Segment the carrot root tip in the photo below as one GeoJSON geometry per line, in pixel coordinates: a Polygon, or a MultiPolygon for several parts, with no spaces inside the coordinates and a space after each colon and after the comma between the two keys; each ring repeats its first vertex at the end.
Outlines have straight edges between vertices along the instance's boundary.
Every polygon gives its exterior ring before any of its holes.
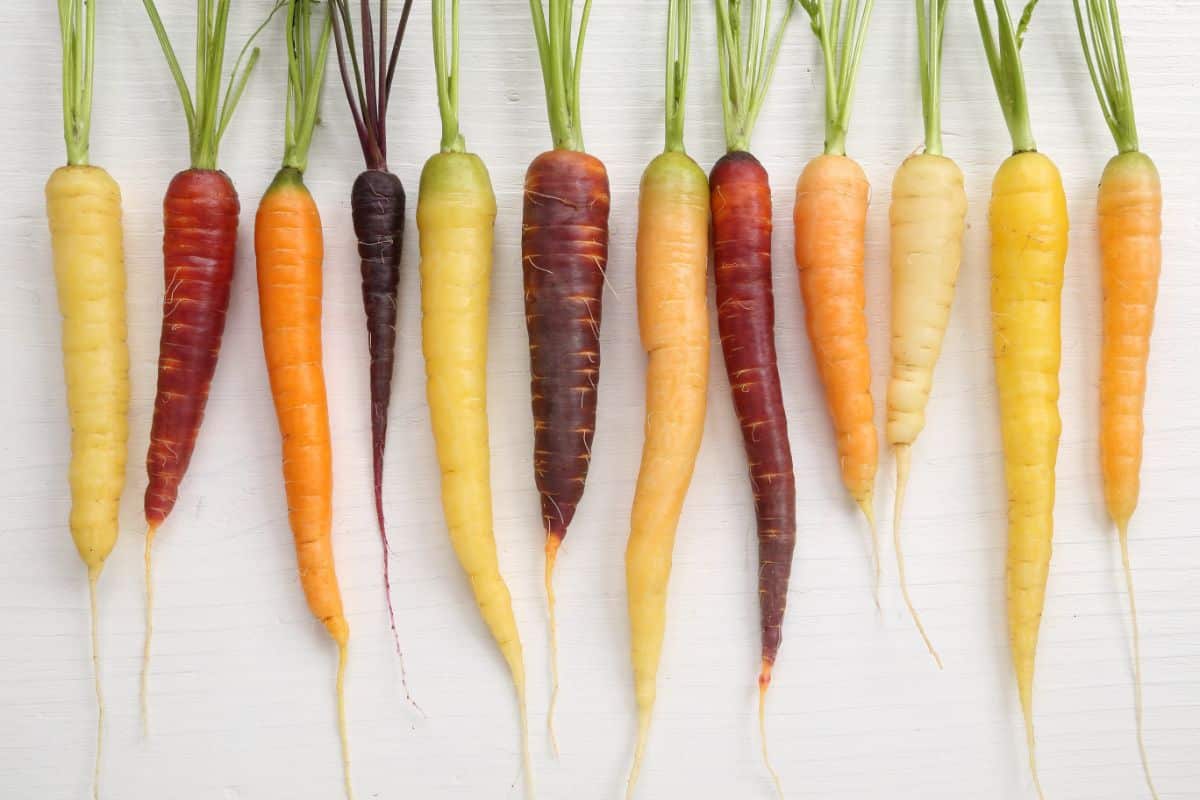
{"type": "Polygon", "coordinates": [[[785,797],[781,778],[771,762],[769,753],[766,723],[766,698],[771,679],[771,672],[772,664],[764,659],[759,678],[759,693],[758,716],[762,755],[765,766],[774,784],[778,796],[781,800],[785,797]]]}
{"type": "Polygon", "coordinates": [[[872,548],[873,578],[873,597],[877,611],[882,611],[880,596],[881,580],[882,574],[879,547],[879,540],[873,505],[873,492],[869,491],[857,500],[859,506],[868,524],[872,548]]]}
{"type": "Polygon", "coordinates": [[[558,645],[557,637],[556,600],[553,583],[553,574],[562,537],[554,533],[549,533],[546,538],[545,553],[545,573],[544,578],[547,603],[552,685],[551,698],[547,718],[548,733],[554,757],[558,758],[560,753],[555,726],[555,716],[559,692],[558,645]]]}
{"type": "Polygon", "coordinates": [[[906,570],[902,547],[901,524],[903,507],[911,465],[911,444],[899,444],[895,446],[896,474],[896,488],[893,519],[893,540],[897,563],[898,579],[903,598],[910,615],[929,653],[940,671],[944,668],[940,656],[934,647],[909,593],[906,576],[906,570]]]}
{"type": "Polygon", "coordinates": [[[1158,800],[1158,794],[1152,778],[1144,737],[1144,711],[1139,626],[1131,563],[1128,544],[1128,518],[1117,522],[1123,569],[1130,609],[1132,636],[1135,717],[1137,745],[1147,786],[1154,800],[1158,800]]]}
{"type": "Polygon", "coordinates": [[[651,708],[641,708],[638,713],[638,730],[634,758],[627,785],[626,800],[632,800],[639,777],[647,745],[651,719],[651,708]]]}
{"type": "Polygon", "coordinates": [[[159,526],[150,522],[147,527],[144,554],[145,606],[145,626],[140,689],[140,712],[143,737],[148,738],[150,734],[149,711],[149,672],[152,647],[153,625],[154,591],[152,568],[152,547],[159,526]]]}
{"type": "Polygon", "coordinates": [[[97,584],[102,565],[89,565],[88,572],[89,601],[90,609],[90,629],[94,686],[97,710],[96,749],[93,775],[92,794],[94,800],[99,800],[105,714],[105,708],[102,689],[98,623],[97,584]]]}
{"type": "Polygon", "coordinates": [[[347,800],[353,800],[354,795],[352,786],[346,703],[345,696],[345,681],[348,658],[348,641],[344,638],[337,641],[338,651],[338,660],[335,687],[336,695],[338,724],[345,789],[347,800]]]}

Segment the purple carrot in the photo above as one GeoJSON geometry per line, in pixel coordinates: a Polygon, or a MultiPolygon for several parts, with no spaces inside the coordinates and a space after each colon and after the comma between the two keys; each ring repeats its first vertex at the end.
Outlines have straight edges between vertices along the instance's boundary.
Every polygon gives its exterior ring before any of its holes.
{"type": "Polygon", "coordinates": [[[386,114],[395,67],[413,1],[406,0],[389,50],[387,38],[387,0],[379,1],[378,61],[369,0],[361,0],[361,61],[355,47],[353,26],[347,0],[334,0],[333,19],[336,48],[342,81],[367,167],[355,180],[351,194],[351,208],[361,262],[362,292],[367,324],[370,371],[371,429],[374,503],[383,550],[383,572],[389,621],[400,663],[402,678],[409,701],[413,702],[408,685],[391,596],[389,548],[382,499],[384,456],[395,353],[397,300],[405,216],[405,193],[400,179],[387,169],[386,114]]]}

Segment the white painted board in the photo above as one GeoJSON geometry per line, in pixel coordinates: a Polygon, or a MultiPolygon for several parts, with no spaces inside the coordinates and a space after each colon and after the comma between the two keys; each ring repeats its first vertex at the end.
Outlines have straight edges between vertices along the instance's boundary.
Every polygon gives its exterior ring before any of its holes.
{"type": "MultiPolygon", "coordinates": [[[[780,362],[797,466],[800,543],[769,723],[773,752],[791,798],[1024,800],[1031,797],[1005,635],[1003,592],[1005,505],[989,332],[986,209],[991,174],[1010,149],[968,2],[954,2],[945,38],[945,148],[964,168],[970,201],[965,263],[924,435],[917,447],[906,523],[912,591],[947,665],[937,673],[904,615],[888,546],[882,616],[872,604],[863,525],[840,485],[831,435],[805,334],[791,247],[792,188],[804,162],[821,149],[822,83],[814,40],[802,18],[792,24],[753,143],[776,189],[776,292],[780,362]]],[[[161,314],[161,194],[188,157],[181,107],[140,2],[101,3],[92,156],[119,180],[124,198],[133,397],[122,536],[100,583],[103,672],[109,711],[102,795],[113,800],[329,800],[342,791],[332,697],[333,649],[299,593],[279,465],[279,441],[262,359],[251,251],[252,213],[281,158],[284,66],[280,26],[264,33],[262,61],[228,134],[220,160],[243,194],[241,251],[226,337],[204,427],[178,506],[156,545],[158,599],[150,739],[139,734],[137,691],[143,627],[141,500],[161,314]]],[[[622,557],[641,438],[643,358],[635,331],[634,244],[638,175],[662,145],[663,2],[597,0],[585,56],[583,108],[586,143],[611,171],[613,217],[598,430],[588,490],[558,564],[561,641],[560,761],[552,760],[544,727],[549,691],[538,502],[532,479],[527,357],[519,263],[520,189],[526,164],[550,143],[526,2],[463,2],[462,130],[489,166],[498,196],[489,391],[497,537],[525,645],[540,797],[588,800],[621,797],[634,732],[622,557]]],[[[394,595],[411,685],[425,715],[406,705],[384,610],[379,544],[371,510],[365,336],[348,190],[362,164],[340,91],[332,74],[307,178],[324,217],[327,249],[324,340],[335,451],[335,549],[353,639],[348,688],[356,786],[359,798],[519,798],[521,791],[514,705],[506,675],[446,540],[423,390],[413,201],[401,289],[400,332],[386,476],[394,595]]],[[[0,243],[0,454],[0,798],[72,800],[89,796],[94,726],[84,574],[66,529],[68,436],[42,184],[64,156],[60,135],[58,33],[53,4],[0,4],[0,243]]],[[[1036,137],[1062,169],[1073,224],[1063,310],[1062,435],[1056,545],[1039,656],[1037,714],[1044,785],[1054,800],[1128,800],[1147,797],[1134,748],[1127,623],[1114,535],[1103,514],[1096,441],[1100,295],[1094,223],[1095,184],[1112,148],[1084,69],[1069,2],[1043,2],[1024,46],[1036,137]]],[[[1197,359],[1200,241],[1200,90],[1196,71],[1200,5],[1188,0],[1124,0],[1122,7],[1143,143],[1164,174],[1166,255],[1150,373],[1143,494],[1132,532],[1145,657],[1147,740],[1163,799],[1200,798],[1200,415],[1197,359]]],[[[707,431],[678,538],[656,720],[641,798],[770,798],[753,719],[758,635],[753,519],[740,439],[719,354],[714,346],[707,431]]],[[[862,66],[848,146],[874,185],[868,232],[868,304],[877,401],[885,390],[887,331],[886,217],[892,171],[921,141],[912,2],[880,0],[862,66]]],[[[426,1],[416,5],[392,101],[391,164],[415,198],[420,166],[439,141],[426,1]]],[[[687,145],[707,169],[723,152],[712,5],[696,2],[687,145]]],[[[160,2],[190,74],[193,3],[160,2]]],[[[270,4],[236,3],[230,41],[241,42],[270,4]]],[[[890,526],[891,460],[882,462],[881,523],[890,526]]]]}

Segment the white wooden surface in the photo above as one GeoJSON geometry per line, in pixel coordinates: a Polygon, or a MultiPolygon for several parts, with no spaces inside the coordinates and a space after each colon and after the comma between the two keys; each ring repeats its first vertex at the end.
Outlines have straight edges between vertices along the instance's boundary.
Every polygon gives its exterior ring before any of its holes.
{"type": "MultiPolygon", "coordinates": [[[[1008,658],[1003,613],[1004,504],[987,307],[985,208],[991,174],[1009,149],[968,2],[953,3],[945,50],[945,149],[964,166],[970,200],[966,261],[911,486],[907,531],[912,590],[948,666],[936,673],[902,610],[889,546],[882,617],[871,603],[863,528],[839,483],[829,428],[806,341],[790,246],[792,181],[821,144],[822,89],[814,42],[803,19],[793,23],[754,143],[777,189],[777,337],[798,473],[800,543],[770,718],[773,751],[792,798],[1012,800],[1031,797],[1008,658]]],[[[276,430],[262,361],[250,245],[252,213],[280,158],[284,62],[278,25],[262,38],[263,60],[229,132],[220,161],[243,193],[242,248],[226,338],[203,432],[177,508],[157,545],[158,606],[153,679],[153,737],[140,738],[136,699],[142,631],[141,500],[160,318],[161,192],[188,158],[182,113],[140,2],[101,4],[92,157],[117,177],[124,194],[133,396],[123,534],[101,581],[103,668],[109,713],[103,796],[117,800],[327,800],[341,793],[332,697],[333,648],[302,602],[285,514],[276,430]]],[[[598,432],[588,490],[559,562],[562,760],[552,761],[544,728],[549,682],[518,249],[522,171],[550,141],[525,2],[464,3],[463,132],[489,165],[499,199],[489,382],[497,534],[525,645],[540,797],[596,800],[621,796],[633,729],[622,554],[640,446],[642,359],[636,335],[633,249],[638,174],[661,145],[663,3],[597,1],[582,80],[585,137],[612,174],[613,218],[598,432]]],[[[393,545],[393,589],[412,687],[427,717],[405,704],[384,611],[378,538],[371,518],[365,336],[347,201],[362,162],[334,74],[307,175],[326,222],[325,347],[335,448],[336,555],[353,637],[348,693],[359,798],[514,798],[521,795],[514,709],[508,680],[444,536],[419,355],[415,224],[404,253],[400,341],[386,479],[393,545]]],[[[0,4],[1,152],[0,416],[4,511],[0,536],[0,796],[14,800],[73,800],[89,795],[94,723],[83,573],[66,530],[68,437],[41,184],[61,160],[57,29],[51,5],[0,4]]],[[[1055,553],[1040,652],[1037,706],[1044,784],[1054,800],[1124,800],[1146,797],[1134,747],[1126,621],[1113,534],[1103,515],[1096,450],[1099,296],[1093,211],[1097,179],[1110,150],[1065,2],[1043,3],[1027,40],[1026,59],[1037,142],[1062,168],[1073,224],[1064,307],[1063,418],[1055,553]]],[[[1146,671],[1147,739],[1163,798],[1200,798],[1200,415],[1195,337],[1200,333],[1196,43],[1200,6],[1184,0],[1125,0],[1123,8],[1143,143],[1164,175],[1166,259],[1151,369],[1142,504],[1133,527],[1146,671]]],[[[757,652],[756,546],[741,444],[716,347],[708,428],[678,540],[657,715],[641,798],[769,798],[752,715],[757,652]]],[[[891,172],[921,141],[911,2],[880,0],[863,62],[849,146],[875,184],[868,237],[868,288],[876,398],[885,390],[887,330],[886,215],[891,172]]],[[[418,2],[394,87],[391,164],[415,197],[420,164],[438,146],[427,3],[418,2]]],[[[697,1],[687,142],[707,168],[723,151],[711,4],[697,1]]],[[[160,3],[190,70],[191,2],[160,3]]],[[[239,2],[231,41],[240,41],[269,4],[239,2]]],[[[890,525],[891,461],[882,463],[881,522],[890,525]]]]}

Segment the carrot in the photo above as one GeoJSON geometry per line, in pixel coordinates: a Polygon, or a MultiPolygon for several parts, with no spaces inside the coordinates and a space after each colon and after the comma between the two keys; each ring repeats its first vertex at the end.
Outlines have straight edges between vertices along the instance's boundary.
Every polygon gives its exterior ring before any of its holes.
{"type": "Polygon", "coordinates": [[[893,534],[900,586],[908,611],[931,656],[940,669],[942,663],[928,636],[909,594],[900,535],[903,504],[910,469],[912,448],[925,424],[925,411],[931,391],[934,370],[947,328],[962,252],[966,205],[962,172],[954,161],[943,155],[940,116],[941,50],[947,4],[938,0],[917,0],[918,41],[925,136],[925,152],[907,157],[894,176],[890,213],[892,297],[892,368],[887,394],[887,439],[895,455],[897,478],[893,524],[893,534]]]}
{"type": "Polygon", "coordinates": [[[384,589],[390,627],[400,663],[402,682],[409,702],[414,703],[408,684],[391,595],[389,548],[384,516],[382,494],[384,456],[395,352],[397,301],[405,212],[405,192],[400,179],[388,170],[386,116],[394,72],[413,2],[405,0],[389,52],[387,36],[387,0],[379,0],[379,54],[376,62],[372,16],[369,0],[361,2],[362,55],[360,64],[347,0],[336,0],[333,11],[334,39],[343,86],[367,167],[354,181],[351,193],[351,211],[361,261],[362,293],[367,323],[370,366],[371,426],[374,501],[382,548],[384,589]],[[347,50],[353,67],[353,79],[347,64],[347,50]]]}
{"type": "Polygon", "coordinates": [[[164,293],[157,387],[147,460],[148,483],[143,504],[147,528],[145,547],[146,618],[141,687],[141,709],[144,728],[148,728],[148,684],[153,622],[152,541],[178,500],[178,491],[194,450],[216,366],[229,302],[234,266],[240,203],[230,178],[217,168],[218,147],[260,53],[255,48],[239,78],[239,68],[250,42],[245,45],[232,71],[223,101],[221,82],[230,0],[200,1],[196,51],[201,52],[194,101],[153,0],[142,0],[181,97],[189,132],[192,167],[174,176],[164,197],[164,293]]]}
{"type": "Polygon", "coordinates": [[[640,191],[637,249],[637,275],[639,326],[643,348],[647,352],[645,438],[631,516],[631,530],[625,555],[635,692],[638,709],[638,740],[627,792],[632,795],[645,750],[655,698],[666,620],[666,596],[676,530],[703,433],[708,377],[708,338],[707,277],[709,208],[707,179],[701,167],[684,152],[683,131],[691,22],[691,0],[670,0],[668,12],[665,150],[644,171],[640,191]]]}
{"type": "Polygon", "coordinates": [[[575,45],[571,44],[573,0],[549,0],[548,21],[541,0],[530,0],[554,149],[535,157],[525,176],[522,247],[525,307],[531,365],[531,392],[534,423],[534,467],[545,533],[545,581],[551,632],[553,690],[548,725],[555,752],[554,715],[558,692],[557,649],[553,572],[559,548],[582,497],[590,460],[595,426],[600,357],[599,336],[602,294],[608,251],[609,182],[603,162],[583,151],[579,90],[583,48],[592,0],[585,0],[575,45]]]}
{"type": "Polygon", "coordinates": [[[118,510],[125,474],[129,394],[121,199],[119,187],[104,169],[89,164],[89,139],[94,77],[95,3],[82,0],[59,0],[58,9],[62,46],[63,115],[68,164],[54,171],[44,186],[59,306],[62,317],[62,347],[67,409],[72,432],[68,478],[71,496],[70,533],[88,574],[93,679],[97,708],[96,749],[92,785],[93,798],[99,798],[104,724],[104,705],[101,681],[97,599],[98,578],[118,536],[118,510]]]}
{"type": "Polygon", "coordinates": [[[1027,96],[1019,49],[1034,3],[1029,4],[1019,23],[1014,24],[1004,0],[995,0],[998,32],[994,35],[984,0],[974,0],[987,58],[1013,143],[1014,155],[1003,163],[994,178],[990,208],[993,334],[1008,498],[1009,538],[1007,573],[1009,632],[1033,780],[1040,798],[1043,794],[1037,772],[1033,718],[1033,686],[1036,650],[1052,549],[1055,470],[1061,426],[1058,406],[1061,347],[1061,297],[1068,230],[1066,202],[1059,172],[1051,160],[1037,152],[1029,121],[1027,96]]]}
{"type": "Polygon", "coordinates": [[[790,1],[771,43],[768,2],[755,0],[748,5],[752,28],[743,41],[741,4],[733,0],[717,0],[718,47],[727,153],[714,166],[709,176],[718,328],[734,406],[741,428],[753,492],[759,549],[758,589],[761,619],[761,654],[759,679],[759,720],[764,762],[781,794],[781,783],[768,758],[765,723],[765,699],[780,646],[796,535],[795,480],[774,340],[774,303],[771,268],[772,202],[767,171],[749,151],[751,133],[773,75],[783,34],[796,5],[790,1]]]}
{"type": "Polygon", "coordinates": [[[290,522],[296,547],[300,579],[310,610],[329,632],[339,651],[336,690],[346,796],[352,797],[344,689],[349,631],[335,572],[332,544],[332,460],[321,342],[321,316],[323,237],[319,212],[303,180],[316,119],[321,85],[331,36],[332,14],[326,11],[314,50],[309,39],[315,0],[288,0],[286,37],[289,69],[289,104],[283,165],[259,203],[255,224],[255,245],[261,324],[269,379],[282,439],[283,467],[290,522]]]}
{"type": "Polygon", "coordinates": [[[829,3],[825,0],[802,0],[823,53],[826,84],[826,128],[824,153],[808,163],[797,182],[794,211],[795,256],[806,313],[806,327],[836,435],[843,483],[868,520],[873,544],[875,601],[879,603],[880,563],[873,506],[874,481],[879,457],[870,386],[871,378],[865,311],[864,260],[866,215],[869,199],[869,184],[861,166],[845,155],[845,144],[856,73],[862,52],[874,0],[829,3]]]}
{"type": "Polygon", "coordinates": [[[442,126],[441,151],[428,159],[421,174],[417,213],[421,261],[422,343],[427,375],[426,390],[441,477],[441,497],[450,540],[471,585],[480,612],[510,669],[519,705],[524,769],[529,794],[534,788],[528,739],[526,684],[522,648],[509,591],[500,572],[493,526],[487,410],[487,331],[496,201],[486,166],[476,154],[468,153],[459,129],[459,3],[451,4],[451,43],[447,49],[445,0],[433,0],[434,61],[442,126]]]}
{"type": "Polygon", "coordinates": [[[1150,795],[1157,799],[1144,741],[1140,639],[1128,542],[1128,526],[1138,501],[1144,430],[1143,418],[1147,364],[1161,264],[1162,192],[1158,172],[1151,158],[1140,151],[1130,81],[1116,2],[1087,1],[1086,7],[1074,0],[1078,28],[1088,68],[1105,118],[1119,150],[1103,170],[1098,195],[1098,206],[1103,296],[1103,325],[1100,396],[1100,454],[1107,510],[1117,529],[1132,620],[1134,696],[1137,746],[1150,795]]]}

